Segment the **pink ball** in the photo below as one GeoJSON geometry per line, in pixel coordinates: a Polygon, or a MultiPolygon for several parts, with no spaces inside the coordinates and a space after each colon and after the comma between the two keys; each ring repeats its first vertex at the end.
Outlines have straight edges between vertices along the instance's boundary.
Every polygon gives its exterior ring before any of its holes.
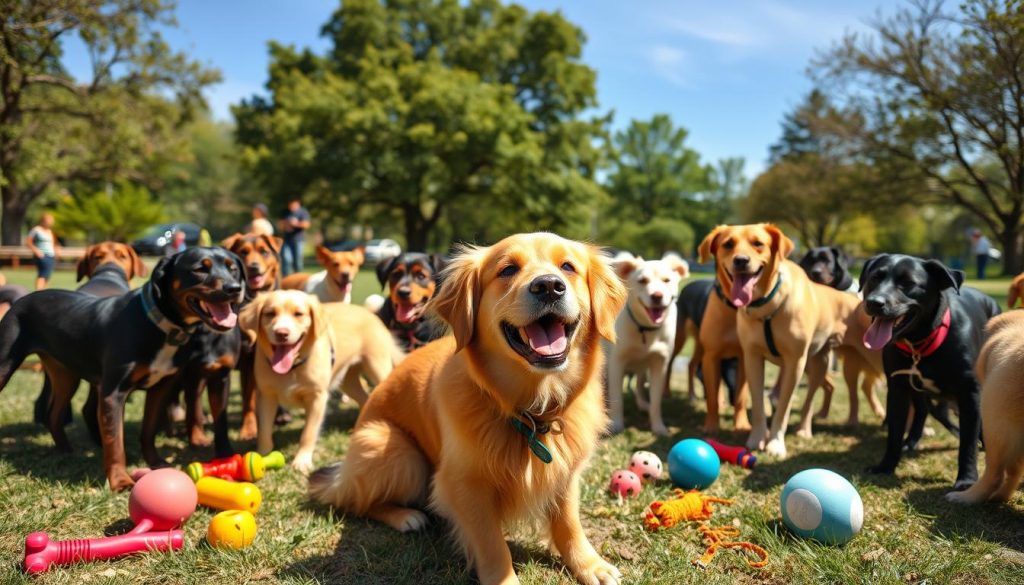
{"type": "Polygon", "coordinates": [[[655,481],[662,478],[663,468],[662,462],[658,456],[651,452],[647,451],[637,451],[632,456],[630,462],[629,469],[640,477],[645,481],[655,481]]]}
{"type": "Polygon", "coordinates": [[[145,519],[149,519],[153,524],[151,530],[162,531],[174,529],[182,525],[194,512],[198,503],[198,494],[194,483],[187,474],[172,468],[165,468],[152,471],[142,476],[132,490],[129,499],[129,514],[134,523],[138,524],[145,519]]]}
{"type": "Polygon", "coordinates": [[[617,495],[621,497],[632,497],[638,495],[642,488],[641,480],[636,474],[628,470],[618,470],[613,473],[609,488],[613,495],[617,495]]]}

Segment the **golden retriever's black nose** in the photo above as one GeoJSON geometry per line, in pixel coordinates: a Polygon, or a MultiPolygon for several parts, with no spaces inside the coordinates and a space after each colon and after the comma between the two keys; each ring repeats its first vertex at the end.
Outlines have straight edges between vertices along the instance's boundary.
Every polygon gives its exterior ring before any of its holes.
{"type": "Polygon", "coordinates": [[[554,275],[545,275],[536,278],[529,284],[529,291],[539,300],[547,302],[553,302],[558,300],[565,294],[566,288],[565,281],[554,275]]]}
{"type": "Polygon", "coordinates": [[[736,256],[733,260],[734,267],[741,269],[748,267],[751,259],[747,256],[736,256]]]}

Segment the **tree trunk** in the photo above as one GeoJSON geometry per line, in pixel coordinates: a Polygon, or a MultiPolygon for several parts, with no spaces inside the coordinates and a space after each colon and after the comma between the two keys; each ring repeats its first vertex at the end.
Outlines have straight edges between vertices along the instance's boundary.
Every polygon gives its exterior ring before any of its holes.
{"type": "Polygon", "coordinates": [[[1023,271],[1022,262],[1022,257],[1019,249],[1020,243],[1020,230],[1019,221],[1007,222],[1003,230],[999,235],[999,239],[1002,247],[1003,271],[1003,276],[1014,276],[1023,271]]]}
{"type": "Polygon", "coordinates": [[[404,206],[403,211],[406,240],[406,251],[425,251],[429,237],[429,228],[427,225],[427,219],[423,217],[421,212],[418,206],[404,206]]]}
{"type": "Polygon", "coordinates": [[[22,244],[22,229],[27,212],[28,204],[22,202],[19,191],[15,185],[10,183],[3,188],[2,201],[2,218],[0,218],[0,244],[9,246],[22,244]]]}

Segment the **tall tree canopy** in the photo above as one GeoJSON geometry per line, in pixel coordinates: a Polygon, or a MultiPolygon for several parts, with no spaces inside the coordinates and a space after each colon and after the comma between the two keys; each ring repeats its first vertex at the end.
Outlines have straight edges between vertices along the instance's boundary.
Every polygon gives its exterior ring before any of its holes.
{"type": "Polygon", "coordinates": [[[127,176],[142,179],[151,174],[153,164],[181,145],[175,126],[201,98],[200,89],[218,79],[218,75],[168,48],[155,25],[173,26],[173,4],[160,0],[5,0],[0,21],[0,189],[2,193],[2,220],[0,238],[3,244],[18,244],[29,204],[54,185],[69,181],[105,181],[127,176]],[[92,67],[91,78],[83,80],[72,79],[63,64],[65,42],[75,35],[87,50],[92,67]]]}
{"type": "Polygon", "coordinates": [[[584,34],[557,13],[537,12],[491,0],[346,0],[321,30],[333,45],[323,56],[272,43],[267,99],[253,96],[234,109],[246,164],[277,199],[303,194],[312,209],[344,214],[371,207],[400,215],[409,249],[425,249],[431,232],[446,212],[468,205],[485,206],[497,214],[512,214],[533,228],[558,229],[585,216],[583,206],[601,193],[592,178],[602,153],[594,143],[607,121],[603,119],[581,120],[582,111],[595,107],[595,72],[580,62],[584,34]]]}
{"type": "Polygon", "coordinates": [[[849,35],[839,44],[816,60],[812,70],[819,80],[863,115],[865,123],[858,138],[877,169],[888,171],[891,181],[927,179],[933,198],[967,209],[999,238],[1003,247],[1005,271],[1012,273],[1021,270],[1021,234],[1024,211],[1024,0],[969,0],[949,11],[941,0],[914,0],[909,7],[875,23],[875,36],[849,35]]]}

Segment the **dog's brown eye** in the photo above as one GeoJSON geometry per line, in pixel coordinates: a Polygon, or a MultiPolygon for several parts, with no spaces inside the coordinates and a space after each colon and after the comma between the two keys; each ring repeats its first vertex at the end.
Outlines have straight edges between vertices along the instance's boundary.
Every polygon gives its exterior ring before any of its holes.
{"type": "Polygon", "coordinates": [[[508,265],[502,269],[499,273],[499,277],[505,278],[510,277],[514,275],[519,271],[519,267],[515,265],[508,265]]]}
{"type": "Polygon", "coordinates": [[[269,251],[265,250],[261,250],[260,254],[264,257],[268,257],[269,255],[269,251]]]}
{"type": "Polygon", "coordinates": [[[759,249],[763,247],[764,245],[762,242],[758,241],[754,241],[752,244],[754,247],[759,249]]]}
{"type": "Polygon", "coordinates": [[[574,266],[569,262],[564,262],[561,266],[562,270],[568,273],[576,273],[576,270],[574,266]]]}
{"type": "Polygon", "coordinates": [[[671,282],[670,281],[670,279],[666,277],[664,277],[663,279],[662,277],[662,282],[667,283],[671,282]]]}
{"type": "Polygon", "coordinates": [[[643,277],[637,280],[638,284],[644,285],[648,284],[650,281],[647,277],[643,277]]]}
{"type": "Polygon", "coordinates": [[[296,317],[300,317],[304,316],[304,313],[300,311],[296,311],[292,314],[296,317]]]}
{"type": "Polygon", "coordinates": [[[733,250],[735,246],[735,242],[732,240],[728,240],[723,244],[723,248],[727,250],[733,250]]]}

